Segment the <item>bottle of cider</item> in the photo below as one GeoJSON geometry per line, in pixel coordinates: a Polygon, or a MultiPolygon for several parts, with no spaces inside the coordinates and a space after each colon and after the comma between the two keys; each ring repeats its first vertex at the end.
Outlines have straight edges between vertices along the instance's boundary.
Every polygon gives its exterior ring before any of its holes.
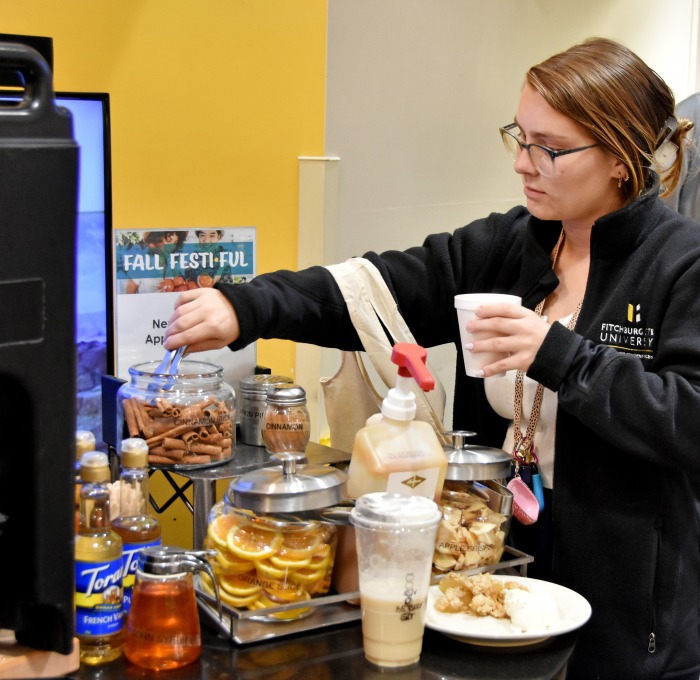
{"type": "Polygon", "coordinates": [[[110,527],[110,495],[109,484],[111,475],[107,454],[96,451],[83,453],[80,464],[81,488],[80,525],[75,544],[76,606],[76,634],[80,643],[80,662],[89,665],[100,665],[114,660],[122,655],[122,540],[110,527]]]}
{"type": "Polygon", "coordinates": [[[121,467],[119,495],[120,500],[119,513],[112,523],[112,528],[123,540],[123,607],[124,617],[128,616],[131,606],[133,590],[140,552],[143,548],[161,545],[161,527],[157,520],[149,514],[148,463],[148,444],[142,438],[130,438],[122,441],[120,452],[121,467]]]}
{"type": "MultiPolygon", "coordinates": [[[[370,493],[387,492],[407,496],[424,496],[439,503],[447,471],[448,461],[445,451],[432,426],[426,422],[415,419],[417,409],[415,395],[411,388],[414,379],[425,392],[434,388],[434,379],[426,367],[427,351],[418,345],[407,343],[396,343],[393,348],[391,359],[398,367],[395,387],[389,390],[382,403],[381,413],[370,416],[365,426],[356,433],[348,472],[347,495],[353,500],[370,493]]],[[[333,585],[339,593],[359,590],[355,533],[353,527],[339,526],[336,565],[333,571],[333,585]]]]}

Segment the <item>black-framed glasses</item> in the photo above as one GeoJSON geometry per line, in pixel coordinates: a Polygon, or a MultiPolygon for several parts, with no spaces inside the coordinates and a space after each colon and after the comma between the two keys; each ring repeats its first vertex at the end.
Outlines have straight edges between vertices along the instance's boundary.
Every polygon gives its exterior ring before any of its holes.
{"type": "Polygon", "coordinates": [[[570,149],[555,151],[542,145],[536,144],[527,144],[520,141],[519,137],[510,131],[515,129],[519,131],[519,127],[517,123],[512,123],[499,129],[505,149],[514,162],[516,161],[522,150],[527,150],[533,165],[539,174],[548,177],[554,175],[554,163],[556,158],[562,156],[578,152],[598,146],[598,144],[594,144],[570,149]]]}

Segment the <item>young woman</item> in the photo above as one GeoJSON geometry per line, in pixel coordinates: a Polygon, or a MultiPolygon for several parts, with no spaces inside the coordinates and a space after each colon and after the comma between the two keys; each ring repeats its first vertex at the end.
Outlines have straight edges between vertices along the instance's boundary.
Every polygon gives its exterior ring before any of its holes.
{"type": "MultiPolygon", "coordinates": [[[[592,619],[581,631],[567,677],[624,679],[697,678],[700,673],[700,258],[700,226],[663,205],[658,193],[673,190],[678,178],[684,139],[692,123],[674,118],[674,97],[664,81],[627,48],[608,40],[592,38],[528,70],[514,121],[500,132],[522,181],[527,205],[474,222],[450,234],[430,235],[420,248],[365,255],[381,270],[418,342],[427,347],[453,341],[458,349],[453,426],[476,431],[483,443],[504,448],[527,462],[537,460],[547,490],[544,512],[534,526],[512,524],[512,540],[537,558],[528,574],[550,579],[581,593],[592,605],[592,619]],[[524,306],[483,305],[471,330],[494,332],[495,338],[473,343],[472,351],[504,351],[507,357],[484,368],[482,379],[465,376],[453,296],[463,292],[516,293],[524,306]]],[[[361,348],[339,291],[327,269],[316,267],[296,273],[280,272],[256,277],[249,285],[183,293],[169,323],[166,348],[188,344],[192,352],[228,344],[234,351],[259,338],[284,338],[344,349],[361,348]]]]}

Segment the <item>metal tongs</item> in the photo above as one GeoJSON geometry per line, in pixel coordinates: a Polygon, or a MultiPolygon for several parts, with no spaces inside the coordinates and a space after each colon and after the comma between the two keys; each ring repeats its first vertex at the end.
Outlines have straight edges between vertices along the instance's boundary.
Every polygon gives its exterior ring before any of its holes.
{"type": "Polygon", "coordinates": [[[188,346],[184,345],[175,350],[166,350],[163,360],[153,372],[155,379],[148,386],[148,391],[169,390],[174,386],[175,382],[172,378],[163,379],[164,376],[173,376],[178,374],[180,362],[188,346]]]}

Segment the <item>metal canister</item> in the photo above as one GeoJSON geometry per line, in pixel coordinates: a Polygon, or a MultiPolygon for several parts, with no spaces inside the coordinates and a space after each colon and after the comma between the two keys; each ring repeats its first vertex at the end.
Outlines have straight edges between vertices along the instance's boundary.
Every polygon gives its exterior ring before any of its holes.
{"type": "Polygon", "coordinates": [[[257,374],[240,379],[238,395],[239,398],[238,409],[240,421],[240,440],[247,445],[261,446],[265,444],[262,437],[262,425],[267,403],[267,393],[275,386],[294,383],[292,379],[281,375],[257,374]]]}

